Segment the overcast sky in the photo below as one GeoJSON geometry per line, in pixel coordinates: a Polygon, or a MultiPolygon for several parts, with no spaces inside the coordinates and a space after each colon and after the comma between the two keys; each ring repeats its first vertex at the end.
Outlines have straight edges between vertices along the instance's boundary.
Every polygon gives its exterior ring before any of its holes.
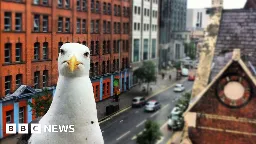
{"type": "MultiPolygon", "coordinates": [[[[211,0],[188,0],[188,8],[203,8],[210,7],[211,5],[211,0]]],[[[229,9],[240,8],[244,7],[246,0],[224,0],[224,9],[229,9]]]]}

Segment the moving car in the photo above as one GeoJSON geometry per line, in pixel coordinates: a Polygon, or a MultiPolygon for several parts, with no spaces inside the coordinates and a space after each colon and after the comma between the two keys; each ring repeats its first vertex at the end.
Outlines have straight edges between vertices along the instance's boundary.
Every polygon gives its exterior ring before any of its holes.
{"type": "Polygon", "coordinates": [[[132,107],[141,107],[145,105],[146,101],[144,97],[134,97],[132,101],[132,107]]]}
{"type": "Polygon", "coordinates": [[[152,101],[148,101],[145,106],[145,111],[149,111],[150,112],[158,110],[161,108],[161,105],[158,101],[154,100],[150,100],[152,101]]]}
{"type": "Polygon", "coordinates": [[[181,92],[185,90],[185,87],[181,84],[176,84],[174,88],[174,92],[181,92]]]}
{"type": "Polygon", "coordinates": [[[182,76],[188,76],[189,72],[190,71],[186,68],[182,68],[181,72],[182,76]]]}
{"type": "Polygon", "coordinates": [[[193,74],[189,74],[188,79],[188,81],[194,81],[195,79],[195,75],[193,74]]]}

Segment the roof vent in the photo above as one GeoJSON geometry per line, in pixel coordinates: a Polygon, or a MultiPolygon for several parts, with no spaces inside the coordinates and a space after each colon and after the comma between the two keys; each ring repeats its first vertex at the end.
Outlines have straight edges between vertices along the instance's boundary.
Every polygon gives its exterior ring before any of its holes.
{"type": "Polygon", "coordinates": [[[240,54],[240,49],[235,49],[234,48],[233,53],[232,59],[236,61],[240,60],[241,55],[240,54]]]}

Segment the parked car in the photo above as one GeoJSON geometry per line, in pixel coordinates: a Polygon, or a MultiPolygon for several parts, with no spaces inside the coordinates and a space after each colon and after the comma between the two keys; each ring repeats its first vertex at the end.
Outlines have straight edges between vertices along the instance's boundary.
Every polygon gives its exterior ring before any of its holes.
{"type": "Polygon", "coordinates": [[[181,84],[176,84],[174,88],[174,92],[181,92],[185,90],[185,87],[181,84]]]}
{"type": "Polygon", "coordinates": [[[158,101],[154,100],[150,100],[152,101],[148,101],[145,106],[145,111],[149,111],[150,112],[158,110],[161,108],[161,105],[158,101]]]}
{"type": "Polygon", "coordinates": [[[184,119],[182,115],[183,114],[182,109],[181,111],[179,107],[174,107],[174,108],[171,113],[168,117],[168,123],[167,125],[169,130],[177,131],[178,129],[178,131],[183,129],[184,125],[184,119]]]}
{"type": "Polygon", "coordinates": [[[145,105],[146,103],[146,101],[144,97],[134,97],[132,101],[132,107],[141,107],[145,105]]]}

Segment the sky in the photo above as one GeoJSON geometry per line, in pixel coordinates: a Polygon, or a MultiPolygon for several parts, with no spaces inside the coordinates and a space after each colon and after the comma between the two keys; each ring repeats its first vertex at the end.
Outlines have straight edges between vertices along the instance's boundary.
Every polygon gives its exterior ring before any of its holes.
{"type": "MultiPolygon", "coordinates": [[[[211,0],[187,0],[188,2],[188,8],[204,8],[211,7],[211,0]]],[[[245,4],[246,0],[224,0],[224,9],[228,9],[243,8],[245,4]]]]}

